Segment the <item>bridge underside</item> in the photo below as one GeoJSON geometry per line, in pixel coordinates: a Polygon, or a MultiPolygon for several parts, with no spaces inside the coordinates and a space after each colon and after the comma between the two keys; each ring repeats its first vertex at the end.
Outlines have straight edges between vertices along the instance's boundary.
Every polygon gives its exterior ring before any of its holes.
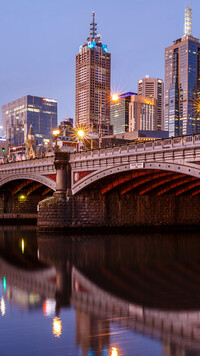
{"type": "Polygon", "coordinates": [[[52,196],[53,190],[46,186],[41,183],[28,179],[17,179],[9,182],[0,187],[0,214],[11,214],[15,213],[19,214],[21,213],[26,214],[37,214],[37,206],[38,202],[44,199],[49,196],[52,196]]]}
{"type": "Polygon", "coordinates": [[[96,183],[99,187],[102,195],[104,195],[113,190],[117,190],[120,195],[121,196],[129,192],[133,191],[141,196],[148,194],[153,194],[159,196],[172,193],[178,196],[185,194],[190,194],[191,196],[195,196],[200,194],[200,180],[199,178],[179,173],[155,169],[155,170],[147,170],[138,170],[130,172],[119,173],[119,174],[108,177],[107,176],[105,180],[103,179],[96,183]]]}
{"type": "Polygon", "coordinates": [[[95,182],[75,195],[77,223],[83,220],[87,224],[94,224],[108,226],[161,226],[200,225],[199,211],[200,197],[200,179],[196,177],[180,173],[155,169],[142,169],[123,172],[108,176],[95,182]]]}

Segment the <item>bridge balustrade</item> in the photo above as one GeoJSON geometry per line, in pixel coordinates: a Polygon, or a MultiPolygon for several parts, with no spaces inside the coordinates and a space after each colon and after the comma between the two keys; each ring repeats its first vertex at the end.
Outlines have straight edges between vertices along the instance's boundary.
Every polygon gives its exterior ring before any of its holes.
{"type": "Polygon", "coordinates": [[[135,151],[136,145],[134,142],[133,144],[129,144],[129,151],[135,151]]]}
{"type": "MultiPolygon", "coordinates": [[[[113,150],[114,155],[115,153],[119,153],[119,147],[114,147],[113,150]]],[[[123,148],[126,152],[127,150],[127,146],[122,146],[121,148],[121,152],[123,148]]]]}
{"type": "Polygon", "coordinates": [[[137,146],[137,150],[143,150],[145,147],[143,143],[138,143],[140,144],[137,144],[136,148],[137,146]]]}
{"type": "MultiPolygon", "coordinates": [[[[93,156],[99,156],[99,150],[93,150],[93,156]]],[[[103,154],[105,153],[103,152],[102,152],[103,154]]]]}
{"type": "Polygon", "coordinates": [[[145,142],[145,146],[148,150],[148,148],[152,148],[153,147],[153,143],[151,142],[147,142],[146,144],[145,142]]]}
{"type": "Polygon", "coordinates": [[[162,141],[155,141],[154,144],[153,148],[156,149],[161,149],[162,147],[162,141]]]}
{"type": "Polygon", "coordinates": [[[92,151],[87,151],[86,157],[90,157],[92,155],[92,151]]]}
{"type": "Polygon", "coordinates": [[[164,142],[163,143],[162,147],[166,149],[169,148],[173,147],[172,146],[172,142],[171,139],[166,139],[162,141],[164,142]]]}
{"type": "Polygon", "coordinates": [[[193,144],[193,137],[191,136],[186,136],[188,137],[183,137],[182,142],[183,146],[185,143],[192,145],[190,144],[193,144]]]}
{"type": "MultiPolygon", "coordinates": [[[[113,152],[112,146],[110,149],[110,147],[106,149],[106,153],[108,154],[112,154],[113,152]]],[[[119,152],[119,148],[118,146],[118,150],[119,152]]]]}

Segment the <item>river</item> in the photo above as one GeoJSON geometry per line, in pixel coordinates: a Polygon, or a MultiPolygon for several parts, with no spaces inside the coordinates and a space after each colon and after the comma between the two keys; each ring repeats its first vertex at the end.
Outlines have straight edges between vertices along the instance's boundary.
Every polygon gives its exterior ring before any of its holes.
{"type": "Polygon", "coordinates": [[[0,227],[0,356],[36,356],[71,356],[144,356],[193,356],[200,355],[200,237],[198,233],[161,234],[157,233],[139,233],[99,234],[97,229],[96,234],[49,233],[38,233],[35,227],[21,226],[0,227]]]}

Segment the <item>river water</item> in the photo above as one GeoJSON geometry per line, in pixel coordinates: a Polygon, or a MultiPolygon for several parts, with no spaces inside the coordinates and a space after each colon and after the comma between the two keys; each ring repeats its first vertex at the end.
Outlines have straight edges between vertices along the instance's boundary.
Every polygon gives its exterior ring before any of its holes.
{"type": "Polygon", "coordinates": [[[173,234],[143,233],[105,234],[86,235],[61,233],[37,233],[35,227],[1,227],[0,234],[0,355],[53,356],[95,356],[142,356],[189,356],[200,355],[200,237],[198,233],[173,234]]]}

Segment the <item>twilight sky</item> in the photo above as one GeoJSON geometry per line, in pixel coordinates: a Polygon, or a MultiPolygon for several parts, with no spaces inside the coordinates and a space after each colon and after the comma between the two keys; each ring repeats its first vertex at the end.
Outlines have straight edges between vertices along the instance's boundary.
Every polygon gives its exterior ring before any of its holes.
{"type": "MultiPolygon", "coordinates": [[[[153,77],[164,78],[164,49],[175,40],[183,35],[185,0],[77,0],[0,0],[0,41],[1,45],[0,66],[0,106],[28,94],[58,99],[58,123],[66,117],[74,117],[75,95],[75,56],[78,52],[79,46],[85,42],[89,34],[89,24],[92,19],[92,11],[95,10],[98,26],[98,31],[102,36],[102,42],[108,45],[108,50],[112,56],[112,88],[120,92],[131,91],[137,91],[137,80],[148,74],[153,77]]],[[[192,0],[193,16],[193,35],[200,39],[200,27],[199,23],[200,9],[200,0],[192,0]]]]}

